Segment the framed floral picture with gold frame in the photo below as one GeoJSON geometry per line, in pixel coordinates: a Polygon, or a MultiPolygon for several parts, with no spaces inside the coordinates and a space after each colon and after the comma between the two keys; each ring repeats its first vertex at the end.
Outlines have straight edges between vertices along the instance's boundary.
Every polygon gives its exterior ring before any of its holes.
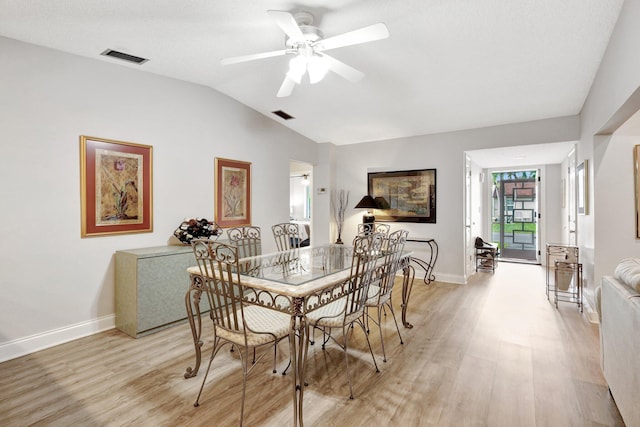
{"type": "Polygon", "coordinates": [[[153,232],[152,203],[152,146],[88,136],[80,136],[81,190],[81,236],[86,237],[119,234],[149,232],[153,232]]]}
{"type": "Polygon", "coordinates": [[[222,228],[251,225],[251,163],[240,161],[215,157],[215,222],[222,228]]]}

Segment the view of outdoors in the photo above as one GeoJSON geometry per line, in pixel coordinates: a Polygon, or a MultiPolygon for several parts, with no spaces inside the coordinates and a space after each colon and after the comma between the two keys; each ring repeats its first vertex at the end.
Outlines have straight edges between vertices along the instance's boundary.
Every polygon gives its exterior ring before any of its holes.
{"type": "Polygon", "coordinates": [[[505,258],[532,261],[537,261],[537,203],[536,198],[537,170],[525,170],[517,171],[493,172],[492,177],[493,182],[492,193],[492,228],[491,239],[493,243],[498,245],[501,258],[505,258]]]}

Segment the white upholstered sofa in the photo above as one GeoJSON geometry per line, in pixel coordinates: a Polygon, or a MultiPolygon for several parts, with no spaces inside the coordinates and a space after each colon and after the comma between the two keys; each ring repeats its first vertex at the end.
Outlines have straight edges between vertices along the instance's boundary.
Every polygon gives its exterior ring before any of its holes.
{"type": "Polygon", "coordinates": [[[640,395],[640,259],[629,258],[622,261],[615,270],[615,276],[606,276],[602,278],[600,301],[600,311],[601,323],[600,327],[602,368],[611,393],[627,426],[640,426],[640,405],[637,400],[640,395]]]}

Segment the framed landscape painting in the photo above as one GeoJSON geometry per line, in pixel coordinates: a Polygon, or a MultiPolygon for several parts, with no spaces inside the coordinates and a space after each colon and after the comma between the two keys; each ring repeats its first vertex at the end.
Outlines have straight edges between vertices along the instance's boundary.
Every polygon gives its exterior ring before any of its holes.
{"type": "Polygon", "coordinates": [[[221,228],[251,225],[251,163],[221,158],[215,158],[215,221],[221,228]]]}
{"type": "Polygon", "coordinates": [[[145,145],[87,136],[80,136],[81,166],[81,236],[85,237],[128,233],[153,232],[152,207],[152,147],[145,145]]]}
{"type": "Polygon", "coordinates": [[[392,221],[426,223],[436,223],[436,169],[417,170],[382,172],[368,172],[368,192],[376,201],[380,209],[373,210],[377,221],[392,221]]]}

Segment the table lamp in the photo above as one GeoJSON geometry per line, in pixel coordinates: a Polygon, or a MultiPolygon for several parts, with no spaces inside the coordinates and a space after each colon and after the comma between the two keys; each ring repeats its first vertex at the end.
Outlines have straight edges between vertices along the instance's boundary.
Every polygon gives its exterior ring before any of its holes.
{"type": "Polygon", "coordinates": [[[375,218],[371,210],[379,208],[376,202],[370,195],[366,195],[356,204],[355,208],[360,208],[367,209],[367,212],[363,216],[363,224],[375,223],[375,218]]]}

